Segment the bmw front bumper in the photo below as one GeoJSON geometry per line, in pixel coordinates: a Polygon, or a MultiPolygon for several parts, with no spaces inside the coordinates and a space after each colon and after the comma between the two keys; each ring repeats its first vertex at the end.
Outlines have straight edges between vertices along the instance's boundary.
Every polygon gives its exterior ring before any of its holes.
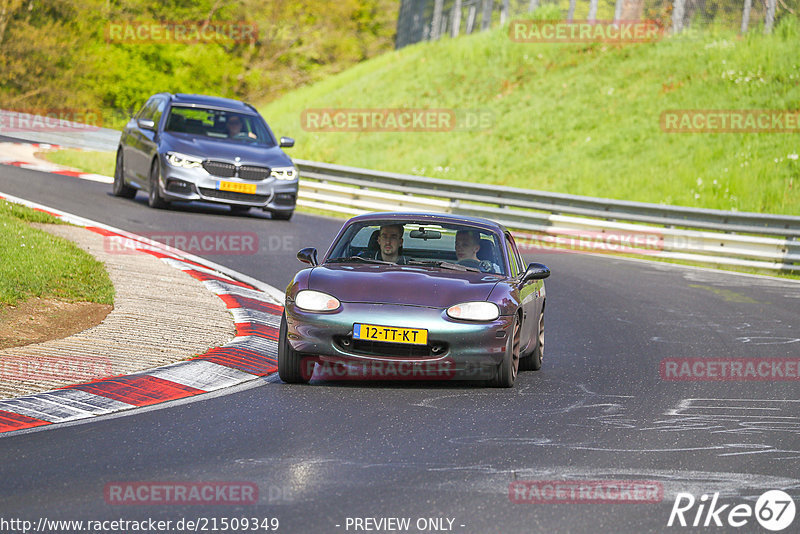
{"type": "Polygon", "coordinates": [[[271,177],[264,180],[246,180],[238,178],[219,178],[210,174],[202,168],[189,168],[175,167],[162,161],[161,185],[164,199],[171,201],[204,201],[262,208],[268,211],[291,211],[295,209],[298,189],[298,179],[284,180],[271,177]],[[255,185],[255,193],[245,193],[220,190],[221,181],[251,186],[255,185]]]}

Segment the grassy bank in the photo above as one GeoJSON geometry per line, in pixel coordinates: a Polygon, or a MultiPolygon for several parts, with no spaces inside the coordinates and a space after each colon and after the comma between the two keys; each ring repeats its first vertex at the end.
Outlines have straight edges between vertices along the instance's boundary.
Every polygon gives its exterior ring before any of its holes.
{"type": "Polygon", "coordinates": [[[76,168],[89,173],[99,174],[105,176],[113,176],[115,168],[115,155],[113,152],[91,151],[85,151],[70,149],[63,149],[59,150],[49,151],[38,154],[40,157],[57,164],[76,168]]]}
{"type": "MultiPolygon", "coordinates": [[[[536,44],[511,42],[506,28],[430,43],[422,43],[379,56],[315,84],[296,90],[260,109],[277,135],[294,136],[298,144],[287,152],[294,157],[425,176],[602,197],[705,208],[800,215],[800,135],[788,133],[668,133],[661,129],[661,114],[667,110],[740,109],[800,110],[800,63],[796,55],[800,26],[789,18],[771,35],[753,32],[742,38],[731,32],[714,30],[642,44],[536,44]],[[457,111],[455,116],[488,119],[487,125],[437,132],[314,132],[302,120],[304,110],[325,109],[437,108],[457,111]]],[[[113,175],[113,154],[63,151],[49,154],[50,160],[106,175],[113,175]]]]}
{"type": "Polygon", "coordinates": [[[102,263],[70,242],[30,226],[29,222],[59,223],[58,218],[15,204],[0,200],[0,249],[2,256],[0,263],[0,311],[5,306],[13,306],[31,297],[42,297],[57,298],[72,301],[85,301],[113,305],[114,288],[102,263]]]}
{"type": "Polygon", "coordinates": [[[295,157],[404,173],[585,195],[728,210],[800,214],[800,145],[798,133],[665,133],[659,124],[662,111],[677,109],[762,109],[795,110],[800,108],[800,64],[796,53],[800,28],[788,20],[770,36],[753,32],[742,38],[731,32],[713,31],[644,44],[529,44],[511,42],[507,28],[431,43],[422,43],[377,57],[313,85],[301,88],[260,109],[277,134],[296,137],[295,157]],[[492,118],[490,127],[462,131],[386,133],[376,132],[315,132],[304,129],[302,111],[323,108],[437,108],[478,111],[492,118]]]}

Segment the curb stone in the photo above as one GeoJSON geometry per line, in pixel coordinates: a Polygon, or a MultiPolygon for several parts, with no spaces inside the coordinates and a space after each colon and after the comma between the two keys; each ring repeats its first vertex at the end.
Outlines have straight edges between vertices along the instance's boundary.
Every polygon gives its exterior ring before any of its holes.
{"type": "Polygon", "coordinates": [[[281,292],[277,289],[203,259],[134,234],[12,196],[0,193],[0,199],[22,204],[50,214],[104,236],[120,236],[138,243],[135,249],[155,256],[171,267],[179,269],[198,280],[221,299],[234,317],[236,336],[229,342],[188,360],[141,372],[71,385],[53,390],[0,401],[0,434],[84,419],[188,397],[237,385],[272,374],[277,370],[277,350],[280,319],[283,310],[279,299],[281,292]]]}

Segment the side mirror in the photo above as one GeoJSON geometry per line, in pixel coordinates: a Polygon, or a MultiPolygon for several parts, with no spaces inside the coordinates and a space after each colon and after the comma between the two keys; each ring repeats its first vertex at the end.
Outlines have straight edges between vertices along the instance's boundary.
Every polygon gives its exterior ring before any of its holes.
{"type": "Polygon", "coordinates": [[[532,280],[538,280],[546,278],[550,276],[550,270],[544,265],[540,263],[530,263],[528,267],[522,277],[522,283],[532,280]]]}
{"type": "Polygon", "coordinates": [[[286,137],[281,137],[280,139],[279,146],[282,148],[290,148],[294,146],[295,142],[296,141],[292,138],[286,137]]]}
{"type": "Polygon", "coordinates": [[[155,130],[155,123],[153,120],[145,119],[140,119],[136,122],[140,129],[151,130],[151,131],[155,130]]]}
{"type": "Polygon", "coordinates": [[[317,252],[316,248],[312,247],[308,247],[298,251],[297,255],[297,259],[302,262],[314,266],[318,265],[317,256],[317,252]]]}

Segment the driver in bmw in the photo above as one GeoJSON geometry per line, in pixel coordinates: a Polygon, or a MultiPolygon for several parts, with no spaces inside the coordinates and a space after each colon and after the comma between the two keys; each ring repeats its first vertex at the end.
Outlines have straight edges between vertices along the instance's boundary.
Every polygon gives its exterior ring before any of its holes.
{"type": "Polygon", "coordinates": [[[247,137],[255,139],[257,138],[256,134],[252,132],[243,132],[243,121],[241,117],[237,115],[230,115],[227,120],[225,125],[227,132],[229,138],[236,138],[247,137]]]}

